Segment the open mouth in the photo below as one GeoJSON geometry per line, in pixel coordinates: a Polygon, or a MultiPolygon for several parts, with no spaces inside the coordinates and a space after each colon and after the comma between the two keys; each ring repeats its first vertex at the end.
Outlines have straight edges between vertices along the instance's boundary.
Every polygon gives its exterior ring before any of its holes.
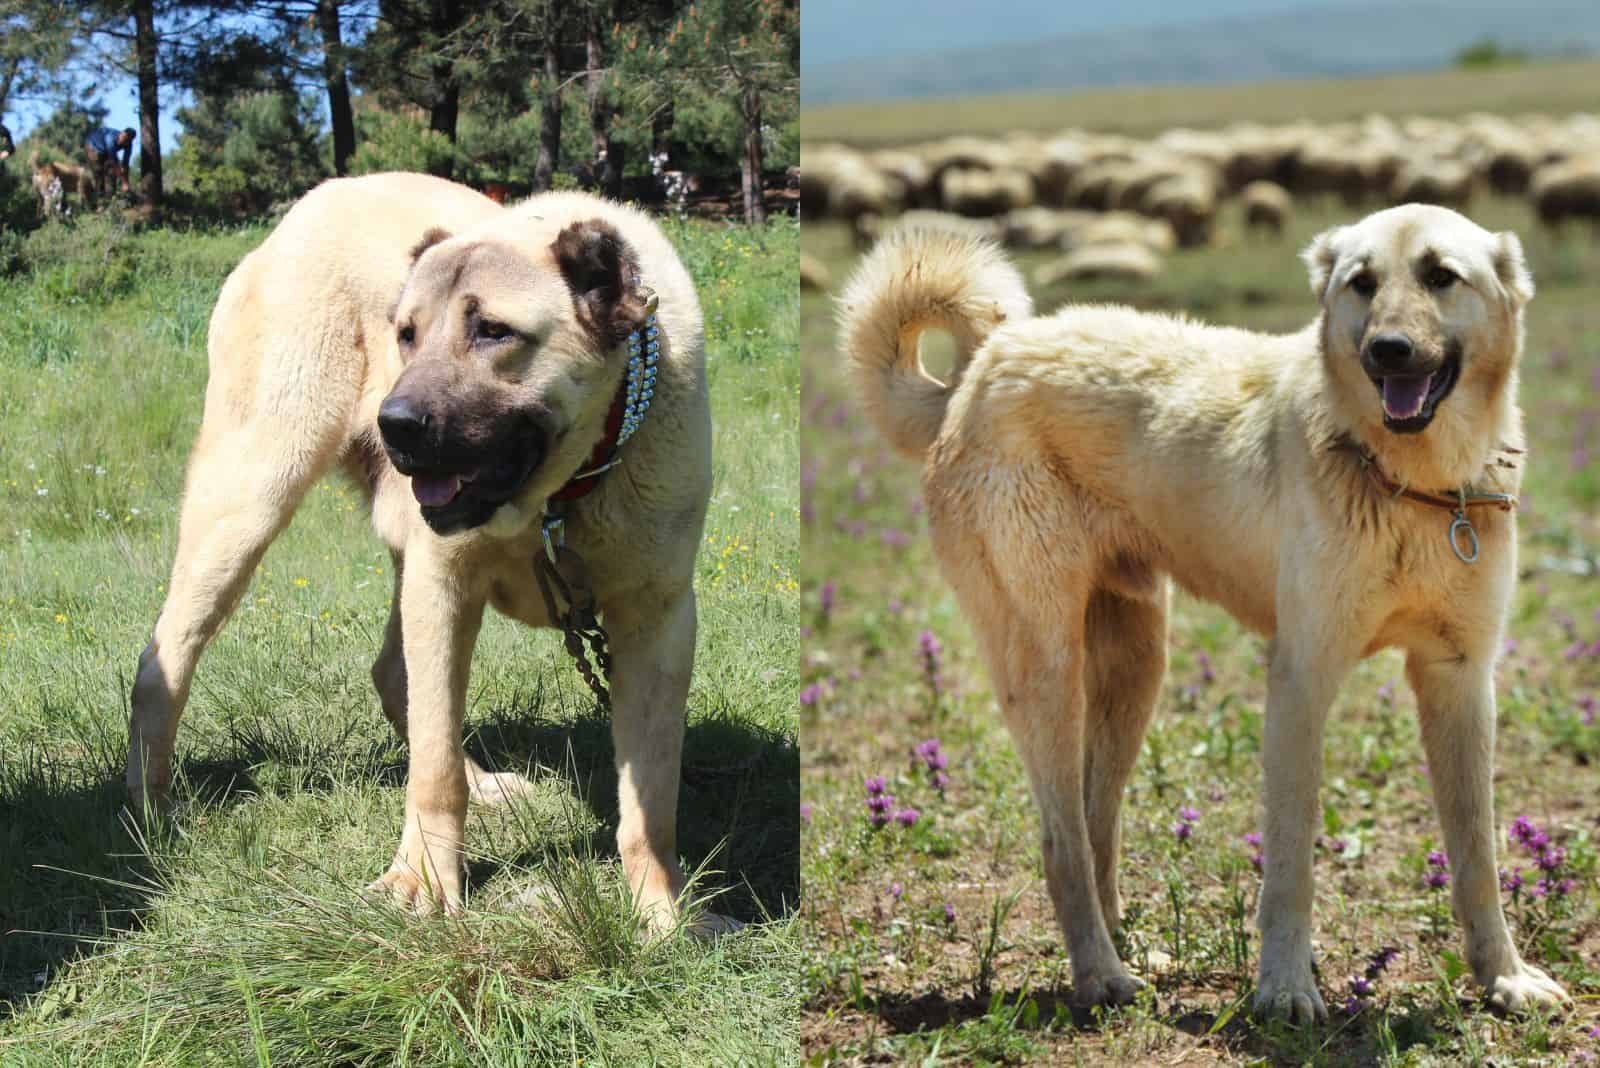
{"type": "Polygon", "coordinates": [[[1385,428],[1396,433],[1418,433],[1428,426],[1438,405],[1450,392],[1458,380],[1461,362],[1459,353],[1451,353],[1437,371],[1422,375],[1369,375],[1381,397],[1385,428]]]}
{"type": "Polygon", "coordinates": [[[517,494],[532,474],[535,459],[531,456],[518,460],[501,462],[457,471],[433,470],[397,465],[400,472],[410,478],[412,492],[420,507],[421,516],[431,529],[440,534],[472,528],[487,522],[499,506],[517,494]]]}

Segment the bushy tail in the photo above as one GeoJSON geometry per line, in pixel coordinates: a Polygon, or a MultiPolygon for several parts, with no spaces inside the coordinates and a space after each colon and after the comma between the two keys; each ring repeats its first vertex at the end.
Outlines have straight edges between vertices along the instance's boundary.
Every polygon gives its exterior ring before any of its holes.
{"type": "Polygon", "coordinates": [[[949,398],[971,356],[999,324],[1032,316],[1032,304],[1020,275],[997,246],[986,240],[939,230],[906,228],[889,231],[857,268],[846,287],[838,307],[842,343],[866,411],[875,425],[898,450],[920,458],[937,437],[949,398]],[[918,356],[918,336],[927,328],[946,329],[956,341],[958,351],[949,382],[941,382],[924,372],[918,356]]]}

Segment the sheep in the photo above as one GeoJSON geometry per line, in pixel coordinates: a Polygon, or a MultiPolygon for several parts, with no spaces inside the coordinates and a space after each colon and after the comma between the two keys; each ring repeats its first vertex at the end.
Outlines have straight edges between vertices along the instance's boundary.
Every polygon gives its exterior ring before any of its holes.
{"type": "Polygon", "coordinates": [[[1268,180],[1256,180],[1245,186],[1241,193],[1246,229],[1253,231],[1259,229],[1268,230],[1274,237],[1281,236],[1293,212],[1292,199],[1288,191],[1276,183],[1268,180]]]}
{"type": "Polygon", "coordinates": [[[1144,246],[1137,244],[1104,244],[1082,248],[1041,266],[1034,273],[1035,283],[1041,287],[1049,287],[1065,281],[1082,281],[1108,279],[1146,283],[1161,272],[1161,259],[1144,246]]]}
{"type": "Polygon", "coordinates": [[[1587,219],[1600,230],[1600,153],[1547,165],[1534,172],[1529,184],[1529,193],[1540,218],[1545,225],[1554,228],[1571,218],[1587,219]]]}
{"type": "Polygon", "coordinates": [[[1217,207],[1216,184],[1207,171],[1192,169],[1162,180],[1151,187],[1140,202],[1140,210],[1145,215],[1164,220],[1170,225],[1180,246],[1188,248],[1203,246],[1210,240],[1217,207]]]}

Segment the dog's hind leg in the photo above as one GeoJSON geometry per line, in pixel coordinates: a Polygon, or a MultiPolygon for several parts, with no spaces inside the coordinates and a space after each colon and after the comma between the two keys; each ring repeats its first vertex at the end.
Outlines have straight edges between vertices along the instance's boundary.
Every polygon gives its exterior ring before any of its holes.
{"type": "MultiPolygon", "coordinates": [[[[403,742],[408,739],[407,718],[407,681],[402,638],[401,587],[404,565],[403,554],[391,553],[394,575],[394,592],[382,647],[371,669],[371,675],[384,715],[403,742]]],[[[471,802],[489,805],[503,804],[529,791],[533,785],[523,776],[513,772],[491,773],[486,771],[468,755],[464,759],[471,802]]]]}
{"type": "Polygon", "coordinates": [[[130,746],[126,774],[127,787],[136,811],[164,798],[170,785],[174,739],[199,656],[232,612],[269,544],[288,522],[309,487],[332,462],[336,441],[299,449],[284,447],[292,435],[263,416],[234,429],[202,428],[190,465],[180,516],[178,544],[168,591],[151,640],[141,655],[131,695],[130,746]]]}
{"type": "Polygon", "coordinates": [[[1084,805],[1094,855],[1096,884],[1106,927],[1114,933],[1121,920],[1121,906],[1117,878],[1121,833],[1120,816],[1124,790],[1155,708],[1167,663],[1166,641],[1168,594],[1164,581],[1153,585],[1151,599],[1132,599],[1101,589],[1089,598],[1086,619],[1086,725],[1084,805]]]}

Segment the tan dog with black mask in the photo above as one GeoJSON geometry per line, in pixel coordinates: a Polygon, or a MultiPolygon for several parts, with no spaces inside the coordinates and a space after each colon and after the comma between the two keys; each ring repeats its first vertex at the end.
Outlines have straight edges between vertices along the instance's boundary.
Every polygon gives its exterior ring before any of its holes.
{"type": "Polygon", "coordinates": [[[170,784],[174,738],[197,660],[237,603],[257,563],[316,479],[339,467],[369,493],[374,527],[394,554],[395,592],[386,638],[372,672],[385,713],[411,748],[405,824],[393,865],[374,885],[417,912],[460,909],[463,898],[463,838],[468,797],[493,802],[523,788],[521,776],[485,774],[462,751],[469,660],[486,606],[535,627],[552,624],[532,571],[548,503],[559,496],[565,539],[586,560],[612,649],[613,734],[620,795],[619,851],[627,877],[653,929],[669,928],[681,914],[684,878],[676,857],[675,820],[685,708],[697,628],[692,576],[709,494],[711,441],[700,310],[691,280],[665,236],[644,213],[583,194],[549,194],[507,209],[466,188],[420,175],[390,174],[327,182],[304,198],[228,278],[210,321],[210,376],[202,426],[190,460],[172,583],[134,684],[127,784],[135,803],[164,796],[170,784]],[[628,373],[632,350],[658,350],[652,374],[628,373]],[[579,477],[614,455],[624,462],[597,477],[579,477]]]}

